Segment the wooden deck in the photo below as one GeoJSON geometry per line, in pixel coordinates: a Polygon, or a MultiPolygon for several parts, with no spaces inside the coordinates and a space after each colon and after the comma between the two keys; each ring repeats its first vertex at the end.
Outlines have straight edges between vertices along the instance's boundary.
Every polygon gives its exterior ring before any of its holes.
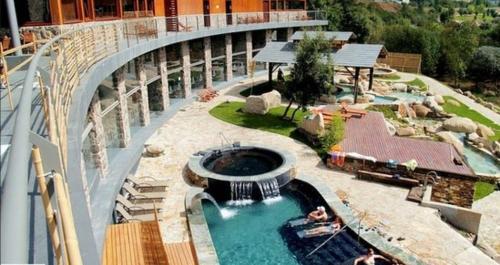
{"type": "Polygon", "coordinates": [[[162,241],[158,221],[151,221],[149,222],[137,222],[112,225],[108,226],[106,233],[106,238],[102,260],[102,265],[169,265],[167,255],[162,241]]]}
{"type": "Polygon", "coordinates": [[[106,232],[106,239],[102,259],[102,265],[196,265],[195,252],[190,242],[173,243],[164,245],[161,237],[161,233],[158,221],[150,221],[146,222],[136,222],[121,224],[109,225],[106,232]]]}
{"type": "Polygon", "coordinates": [[[196,259],[194,255],[194,249],[191,242],[182,242],[180,243],[170,243],[165,245],[165,247],[168,259],[170,265],[196,265],[196,259]]]}

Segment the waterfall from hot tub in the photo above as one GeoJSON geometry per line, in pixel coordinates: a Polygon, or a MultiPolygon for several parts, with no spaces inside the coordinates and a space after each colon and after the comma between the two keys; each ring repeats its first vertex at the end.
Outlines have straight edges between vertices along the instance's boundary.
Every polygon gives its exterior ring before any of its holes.
{"type": "Polygon", "coordinates": [[[253,186],[253,182],[233,181],[230,184],[231,195],[231,199],[228,203],[228,204],[233,205],[245,205],[250,204],[253,202],[252,198],[253,186]]]}
{"type": "Polygon", "coordinates": [[[269,203],[275,201],[280,198],[281,198],[278,184],[277,179],[273,178],[271,179],[265,180],[258,182],[257,183],[261,192],[262,196],[263,199],[265,203],[269,203]]]}

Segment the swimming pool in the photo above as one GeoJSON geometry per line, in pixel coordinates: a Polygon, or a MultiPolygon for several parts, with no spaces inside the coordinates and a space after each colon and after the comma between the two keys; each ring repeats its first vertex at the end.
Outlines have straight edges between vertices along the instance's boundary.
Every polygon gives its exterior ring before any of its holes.
{"type": "MultiPolygon", "coordinates": [[[[496,159],[476,149],[468,144],[464,144],[464,155],[467,162],[476,174],[480,174],[495,175],[500,173],[500,166],[496,160],[496,159]]],[[[463,142],[466,135],[461,133],[456,133],[457,137],[463,142]]]]}
{"type": "Polygon", "coordinates": [[[326,205],[319,194],[312,194],[309,190],[305,196],[303,187],[299,188],[294,181],[281,189],[281,198],[270,203],[263,201],[257,201],[250,205],[242,207],[225,206],[226,209],[237,211],[236,215],[227,219],[223,219],[214,205],[210,202],[203,201],[203,209],[210,233],[221,265],[257,264],[262,265],[275,265],[282,264],[287,265],[310,264],[352,264],[354,259],[366,252],[366,245],[358,242],[354,234],[347,230],[341,233],[310,257],[306,258],[307,254],[330,236],[325,236],[309,239],[299,239],[296,234],[296,230],[287,226],[288,221],[299,217],[303,217],[317,205],[326,205]]]}

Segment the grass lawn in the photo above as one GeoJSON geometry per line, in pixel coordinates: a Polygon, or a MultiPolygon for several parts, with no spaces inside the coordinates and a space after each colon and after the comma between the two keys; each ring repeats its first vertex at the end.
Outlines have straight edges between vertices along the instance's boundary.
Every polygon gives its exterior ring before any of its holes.
{"type": "Polygon", "coordinates": [[[449,113],[453,113],[459,116],[466,117],[476,122],[480,123],[489,127],[494,130],[495,134],[490,140],[500,140],[500,125],[497,124],[476,111],[471,109],[456,99],[450,96],[444,96],[445,102],[443,106],[444,111],[449,113]],[[449,103],[450,100],[454,100],[458,102],[460,106],[456,106],[449,103]]]}
{"type": "Polygon", "coordinates": [[[482,182],[480,181],[475,183],[475,190],[474,197],[474,201],[476,201],[485,197],[492,193],[494,190],[494,185],[486,182],[482,182]]]}
{"type": "Polygon", "coordinates": [[[392,110],[391,106],[381,105],[372,105],[366,108],[366,110],[370,111],[374,111],[383,113],[384,117],[388,119],[397,120],[398,120],[395,111],[392,110]]]}
{"type": "Polygon", "coordinates": [[[406,83],[411,86],[415,86],[419,87],[419,90],[422,91],[427,91],[427,89],[428,89],[426,84],[421,80],[418,78],[416,78],[413,80],[406,83]]]}
{"type": "MultiPolygon", "coordinates": [[[[298,124],[307,113],[300,110],[297,111],[294,121],[284,120],[281,118],[286,108],[281,106],[272,109],[265,115],[249,114],[241,111],[245,104],[244,102],[224,102],[209,111],[211,115],[219,119],[232,124],[248,128],[258,129],[275,133],[290,137],[295,133],[293,133],[296,129],[298,124]]],[[[289,110],[288,117],[291,117],[293,109],[289,110]]]]}
{"type": "MultiPolygon", "coordinates": [[[[293,121],[289,120],[285,120],[281,118],[286,108],[282,106],[270,110],[266,115],[261,115],[244,113],[242,110],[245,104],[244,102],[226,102],[220,104],[209,111],[211,115],[221,120],[238,126],[272,132],[295,139],[306,144],[317,152],[320,158],[322,154],[321,147],[313,146],[297,129],[299,124],[308,113],[300,110],[298,110],[293,121]]],[[[287,116],[290,117],[294,109],[291,108],[287,116]]]]}
{"type": "Polygon", "coordinates": [[[389,74],[391,75],[382,76],[376,79],[378,79],[383,81],[386,80],[399,80],[401,77],[399,75],[395,74],[389,74]]]}

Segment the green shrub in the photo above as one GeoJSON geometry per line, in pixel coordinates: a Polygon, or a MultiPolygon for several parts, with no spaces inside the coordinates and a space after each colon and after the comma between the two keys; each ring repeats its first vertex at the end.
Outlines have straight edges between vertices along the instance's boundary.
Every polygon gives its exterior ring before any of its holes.
{"type": "Polygon", "coordinates": [[[332,121],[330,126],[323,136],[320,137],[321,151],[322,154],[326,154],[330,149],[333,145],[340,143],[344,137],[344,122],[340,116],[337,115],[333,116],[332,121]]]}

